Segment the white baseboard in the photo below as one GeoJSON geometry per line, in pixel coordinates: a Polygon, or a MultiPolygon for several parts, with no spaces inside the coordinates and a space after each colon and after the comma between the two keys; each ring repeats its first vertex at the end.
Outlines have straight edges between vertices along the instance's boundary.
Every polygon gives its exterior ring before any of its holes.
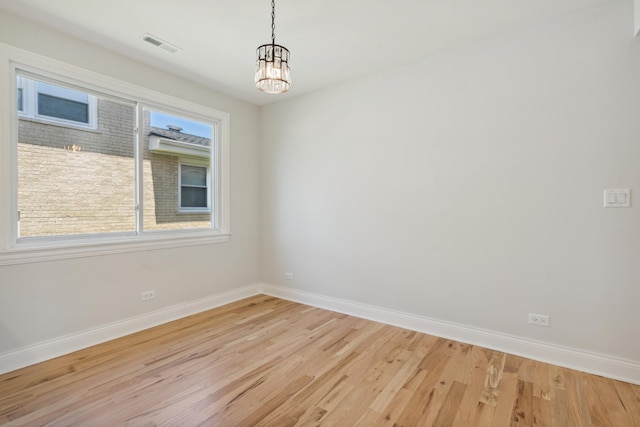
{"type": "Polygon", "coordinates": [[[172,306],[131,318],[75,333],[0,354],[0,374],[4,373],[47,360],[82,349],[162,324],[262,293],[262,285],[252,285],[230,291],[196,300],[172,306]]]}
{"type": "Polygon", "coordinates": [[[504,352],[589,373],[640,385],[640,362],[571,348],[455,323],[387,309],[379,307],[274,285],[264,284],[260,287],[264,294],[387,324],[504,352]]]}

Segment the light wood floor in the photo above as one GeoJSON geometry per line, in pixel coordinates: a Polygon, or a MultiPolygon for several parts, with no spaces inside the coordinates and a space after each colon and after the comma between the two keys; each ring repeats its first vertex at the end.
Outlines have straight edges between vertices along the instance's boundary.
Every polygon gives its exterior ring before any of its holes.
{"type": "Polygon", "coordinates": [[[640,387],[485,349],[269,297],[258,296],[0,376],[0,424],[34,426],[48,425],[63,426],[294,426],[450,426],[640,426],[640,387]]]}

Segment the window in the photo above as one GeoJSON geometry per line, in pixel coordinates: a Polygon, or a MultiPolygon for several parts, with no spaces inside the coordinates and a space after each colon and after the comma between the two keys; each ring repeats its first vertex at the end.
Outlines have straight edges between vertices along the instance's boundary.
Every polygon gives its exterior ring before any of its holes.
{"type": "Polygon", "coordinates": [[[199,166],[182,163],[180,165],[180,193],[179,197],[180,203],[180,210],[184,212],[195,211],[208,211],[209,207],[209,175],[207,166],[199,166]]]}
{"type": "Polygon", "coordinates": [[[61,66],[54,62],[16,50],[6,51],[0,46],[0,65],[8,67],[14,77],[12,86],[0,79],[0,90],[15,96],[14,110],[0,109],[0,135],[11,143],[0,145],[0,255],[0,265],[15,259],[55,259],[94,254],[225,241],[229,239],[228,145],[229,117],[226,113],[68,66],[61,66]],[[39,68],[27,64],[31,61],[37,63],[39,68]]]}
{"type": "Polygon", "coordinates": [[[142,134],[143,186],[138,190],[136,180],[137,102],[124,100],[102,93],[91,95],[57,82],[43,82],[36,78],[27,78],[18,74],[16,88],[34,86],[38,94],[38,115],[69,121],[88,120],[88,101],[91,96],[100,107],[98,134],[75,128],[60,128],[19,118],[18,135],[18,184],[19,238],[97,234],[135,233],[142,231],[201,229],[211,228],[215,221],[211,216],[210,168],[213,126],[190,117],[162,112],[143,106],[142,134]],[[136,204],[138,191],[144,194],[142,224],[137,225],[136,204]]]}
{"type": "Polygon", "coordinates": [[[144,198],[147,209],[144,219],[145,230],[190,229],[208,228],[212,226],[212,199],[215,205],[215,190],[212,186],[211,164],[216,160],[212,154],[217,146],[213,126],[196,118],[151,108],[143,108],[144,123],[150,123],[144,130],[143,154],[144,158],[143,175],[146,190],[144,198]]]}
{"type": "Polygon", "coordinates": [[[96,121],[97,115],[97,97],[72,88],[30,78],[19,76],[17,80],[18,113],[24,118],[28,117],[62,125],[73,126],[95,129],[97,125],[96,121]]]}
{"type": "Polygon", "coordinates": [[[37,82],[37,107],[38,115],[53,118],[61,119],[81,123],[89,124],[89,95],[80,92],[41,82],[37,82]]]}
{"type": "MultiPolygon", "coordinates": [[[[49,236],[72,236],[92,234],[136,233],[136,185],[135,181],[136,103],[101,94],[95,97],[103,112],[100,133],[90,132],[83,128],[51,126],[49,122],[26,120],[24,116],[18,114],[18,133],[17,154],[18,176],[17,206],[19,214],[19,225],[18,238],[25,239],[49,236]]],[[[52,84],[26,78],[18,75],[17,86],[38,88],[38,115],[68,121],[85,119],[88,105],[82,101],[88,101],[89,95],[69,88],[60,83],[52,84]]]]}

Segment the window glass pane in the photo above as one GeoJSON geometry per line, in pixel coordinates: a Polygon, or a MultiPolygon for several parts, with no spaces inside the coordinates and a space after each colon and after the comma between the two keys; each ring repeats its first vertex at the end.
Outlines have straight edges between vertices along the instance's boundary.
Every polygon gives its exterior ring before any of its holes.
{"type": "Polygon", "coordinates": [[[212,181],[208,175],[213,170],[210,166],[213,126],[195,119],[144,108],[143,119],[143,158],[144,230],[170,230],[210,228],[214,222],[209,211],[212,189],[207,183],[212,181]]]}
{"type": "Polygon", "coordinates": [[[38,95],[38,114],[41,115],[84,123],[89,123],[88,108],[88,104],[44,94],[40,93],[38,95]]]}
{"type": "Polygon", "coordinates": [[[22,111],[24,110],[23,101],[23,90],[22,88],[18,88],[17,91],[17,109],[18,111],[22,111]]]}
{"type": "Polygon", "coordinates": [[[190,187],[183,187],[181,193],[181,206],[185,208],[207,208],[207,192],[206,188],[190,187]]]}
{"type": "Polygon", "coordinates": [[[54,124],[18,119],[18,208],[20,212],[19,237],[37,237],[59,235],[75,235],[99,233],[135,232],[135,170],[134,149],[136,121],[135,103],[126,103],[107,96],[97,96],[99,132],[60,126],[54,124]]]}
{"type": "Polygon", "coordinates": [[[207,169],[208,168],[182,164],[181,167],[181,182],[183,186],[206,186],[206,182],[207,184],[206,173],[207,169]]]}
{"type": "Polygon", "coordinates": [[[76,90],[65,87],[38,81],[37,84],[37,92],[40,94],[44,94],[59,98],[71,100],[87,104],[89,97],[87,93],[80,92],[76,90]]]}

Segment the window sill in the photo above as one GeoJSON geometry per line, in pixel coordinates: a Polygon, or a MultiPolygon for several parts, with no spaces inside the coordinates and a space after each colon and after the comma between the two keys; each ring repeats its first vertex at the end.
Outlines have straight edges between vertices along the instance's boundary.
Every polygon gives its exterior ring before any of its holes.
{"type": "Polygon", "coordinates": [[[187,210],[181,209],[177,211],[177,214],[181,214],[179,215],[186,214],[211,214],[211,210],[187,210]]]}
{"type": "Polygon", "coordinates": [[[231,233],[216,233],[218,234],[180,235],[147,235],[143,237],[123,238],[106,241],[65,242],[48,246],[25,246],[18,244],[16,248],[0,253],[0,266],[79,258],[113,254],[136,252],[151,250],[212,244],[227,242],[230,238],[231,233]]]}

